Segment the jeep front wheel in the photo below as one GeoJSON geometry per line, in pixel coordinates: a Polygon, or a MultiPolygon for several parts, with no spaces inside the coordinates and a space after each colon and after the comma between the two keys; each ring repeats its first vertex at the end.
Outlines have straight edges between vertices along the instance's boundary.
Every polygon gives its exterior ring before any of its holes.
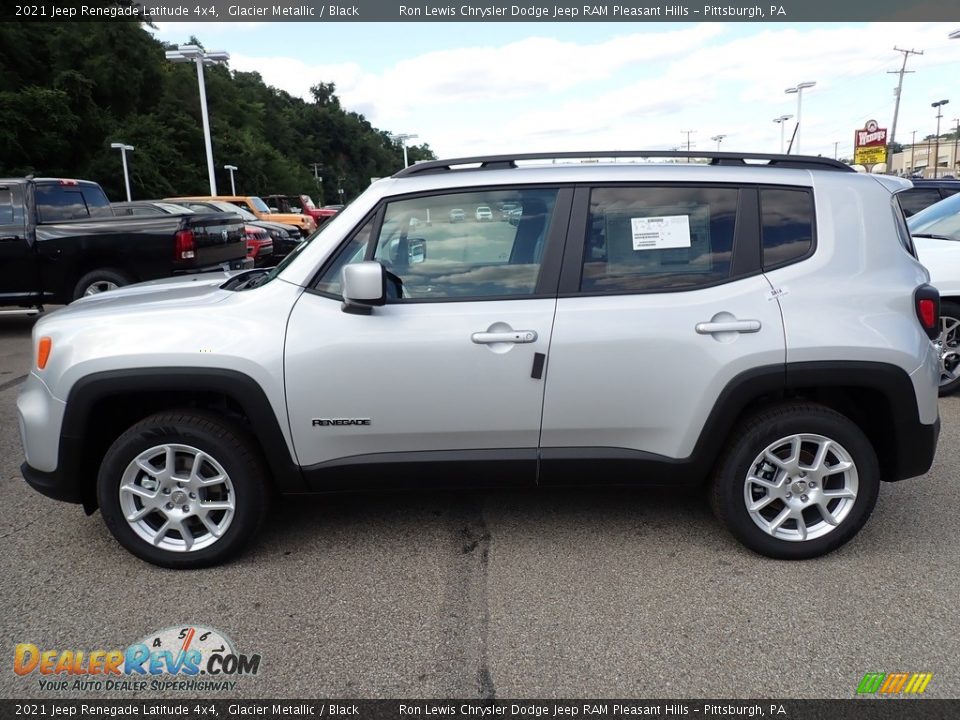
{"type": "Polygon", "coordinates": [[[98,478],[98,498],[102,515],[115,538],[129,551],[152,564],[174,568],[195,568],[217,564],[236,554],[253,537],[263,520],[268,499],[266,470],[247,433],[238,425],[213,414],[185,411],[160,413],[140,421],[120,436],[106,452],[98,478]]]}
{"type": "Polygon", "coordinates": [[[720,462],[713,486],[712,503],[716,515],[741,542],[758,553],[778,559],[805,559],[827,554],[850,540],[866,522],[875,504],[879,490],[879,465],[871,442],[852,421],[831,409],[811,403],[792,403],[757,413],[735,431],[733,445],[720,462]]]}

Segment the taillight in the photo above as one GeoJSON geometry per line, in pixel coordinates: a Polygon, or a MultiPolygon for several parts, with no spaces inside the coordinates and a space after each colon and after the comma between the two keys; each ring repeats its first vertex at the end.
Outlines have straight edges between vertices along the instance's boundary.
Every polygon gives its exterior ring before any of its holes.
{"type": "Polygon", "coordinates": [[[194,233],[190,230],[181,230],[176,233],[175,238],[175,251],[174,255],[176,261],[188,259],[193,259],[195,256],[195,242],[194,233]]]}
{"type": "Polygon", "coordinates": [[[937,289],[929,285],[921,285],[914,293],[916,315],[921,325],[930,339],[937,339],[940,333],[940,297],[937,289]]]}

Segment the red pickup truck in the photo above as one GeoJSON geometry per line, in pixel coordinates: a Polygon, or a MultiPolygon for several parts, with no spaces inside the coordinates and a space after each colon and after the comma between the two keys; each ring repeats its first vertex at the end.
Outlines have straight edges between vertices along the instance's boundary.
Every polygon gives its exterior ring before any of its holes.
{"type": "Polygon", "coordinates": [[[311,198],[307,195],[269,195],[261,197],[271,209],[276,208],[276,212],[291,213],[300,213],[308,215],[313,218],[318,228],[336,214],[337,210],[326,208],[317,208],[311,198]]]}

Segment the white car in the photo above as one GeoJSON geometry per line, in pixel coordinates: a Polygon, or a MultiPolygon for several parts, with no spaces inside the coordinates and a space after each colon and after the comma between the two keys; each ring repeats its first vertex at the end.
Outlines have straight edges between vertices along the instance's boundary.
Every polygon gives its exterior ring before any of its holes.
{"type": "Polygon", "coordinates": [[[493,218],[493,216],[491,208],[487,206],[480,206],[476,208],[475,214],[476,222],[482,222],[491,221],[493,218]]]}
{"type": "Polygon", "coordinates": [[[939,350],[941,370],[940,395],[947,395],[960,390],[960,193],[931,205],[909,218],[907,222],[920,260],[930,272],[931,282],[940,292],[941,298],[939,350]]]}

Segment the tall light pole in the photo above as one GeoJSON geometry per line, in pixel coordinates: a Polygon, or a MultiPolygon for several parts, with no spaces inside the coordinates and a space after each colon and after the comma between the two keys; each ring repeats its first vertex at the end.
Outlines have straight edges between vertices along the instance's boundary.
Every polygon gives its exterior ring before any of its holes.
{"type": "Polygon", "coordinates": [[[956,125],[954,148],[953,157],[953,163],[955,169],[958,165],[958,140],[960,140],[960,118],[954,118],[953,121],[956,125]]]}
{"type": "Polygon", "coordinates": [[[942,117],[942,106],[948,104],[949,100],[945,99],[930,104],[934,108],[938,111],[936,116],[937,120],[935,140],[934,163],[934,168],[933,179],[937,178],[938,174],[939,158],[939,137],[940,121],[942,117]]]}
{"type": "Polygon", "coordinates": [[[213,156],[204,79],[204,66],[228,61],[230,56],[226,51],[206,51],[196,45],[180,45],[177,50],[165,51],[166,59],[176,63],[194,62],[196,66],[203,124],[210,189],[211,195],[217,195],[213,156]]]}
{"type": "Polygon", "coordinates": [[[796,154],[800,154],[800,130],[802,103],[802,93],[804,89],[812,88],[816,85],[816,81],[807,81],[799,83],[797,86],[784,90],[788,94],[797,94],[797,112],[796,116],[797,120],[796,141],[796,154]]]}
{"type": "Polygon", "coordinates": [[[399,134],[390,135],[395,140],[399,141],[402,145],[404,160],[404,168],[408,167],[408,157],[406,141],[410,139],[418,139],[418,134],[400,133],[399,134]]]}
{"type": "Polygon", "coordinates": [[[722,140],[728,136],[724,134],[719,134],[710,138],[715,141],[716,141],[717,145],[717,151],[719,151],[722,140]]]}
{"type": "Polygon", "coordinates": [[[230,175],[231,189],[231,194],[236,197],[236,193],[234,177],[234,172],[238,170],[238,167],[233,165],[228,164],[224,166],[224,169],[228,170],[230,175]]]}
{"type": "Polygon", "coordinates": [[[780,154],[784,154],[784,142],[785,144],[784,134],[785,122],[788,120],[793,118],[794,115],[786,114],[773,119],[773,123],[774,122],[780,125],[780,154]]]}
{"type": "Polygon", "coordinates": [[[127,201],[131,202],[131,193],[128,170],[128,166],[126,156],[126,152],[130,151],[131,152],[135,150],[134,146],[129,145],[122,143],[111,143],[111,148],[120,150],[121,152],[127,201]]]}

